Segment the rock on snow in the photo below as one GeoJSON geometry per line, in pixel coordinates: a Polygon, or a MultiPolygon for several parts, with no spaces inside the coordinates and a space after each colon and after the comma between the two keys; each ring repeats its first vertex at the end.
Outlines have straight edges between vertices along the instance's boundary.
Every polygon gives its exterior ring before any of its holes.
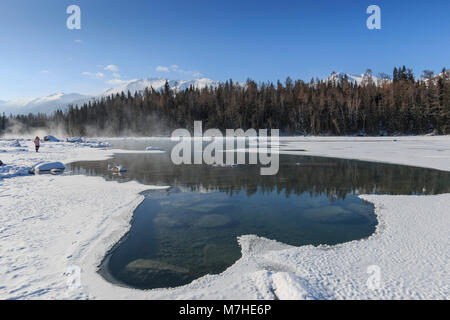
{"type": "Polygon", "coordinates": [[[30,171],[34,173],[45,172],[49,172],[53,170],[65,170],[65,166],[60,162],[51,162],[47,163],[39,163],[34,166],[33,167],[30,171]]]}
{"type": "Polygon", "coordinates": [[[60,142],[62,141],[56,138],[56,137],[49,135],[48,135],[44,137],[44,141],[49,142],[60,142]]]}

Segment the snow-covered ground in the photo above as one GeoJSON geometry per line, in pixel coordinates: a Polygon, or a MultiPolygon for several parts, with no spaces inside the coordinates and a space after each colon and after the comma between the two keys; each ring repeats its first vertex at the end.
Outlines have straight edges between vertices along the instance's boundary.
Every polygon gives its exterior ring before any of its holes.
{"type": "MultiPolygon", "coordinates": [[[[361,197],[374,203],[379,221],[376,233],[367,239],[331,246],[315,247],[311,246],[293,247],[252,235],[243,235],[238,240],[242,249],[242,258],[220,275],[209,275],[180,288],[143,291],[116,286],[105,281],[96,271],[105,254],[129,229],[132,213],[143,198],[138,192],[152,188],[134,182],[122,183],[108,182],[99,177],[38,175],[24,176],[32,165],[40,161],[59,161],[64,163],[80,160],[98,160],[110,157],[113,151],[97,149],[66,143],[44,143],[39,154],[33,153],[32,141],[19,141],[20,147],[11,140],[0,140],[0,160],[6,164],[0,168],[0,299],[128,299],[373,299],[449,299],[450,292],[450,194],[430,196],[400,196],[370,195],[361,197]]],[[[282,138],[282,150],[305,149],[297,154],[329,156],[413,165],[450,171],[450,136],[442,137],[355,138],[282,138]]]]}
{"type": "Polygon", "coordinates": [[[399,164],[403,164],[412,166],[432,168],[446,171],[450,171],[450,136],[419,137],[411,136],[409,137],[309,137],[296,138],[284,137],[280,138],[281,150],[303,149],[303,152],[285,152],[295,154],[333,157],[399,164]]]}

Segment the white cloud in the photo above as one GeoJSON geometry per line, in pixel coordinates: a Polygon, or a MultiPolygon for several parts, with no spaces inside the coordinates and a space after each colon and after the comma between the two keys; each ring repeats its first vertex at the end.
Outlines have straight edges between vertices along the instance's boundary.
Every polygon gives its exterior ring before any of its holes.
{"type": "Polygon", "coordinates": [[[120,74],[117,73],[113,73],[113,77],[118,78],[122,77],[120,75],[120,74]]]}
{"type": "Polygon", "coordinates": [[[46,74],[50,73],[49,72],[49,70],[41,70],[41,73],[46,74]]]}
{"type": "Polygon", "coordinates": [[[105,82],[110,85],[118,85],[128,82],[120,79],[112,79],[105,82]]]}
{"type": "Polygon", "coordinates": [[[156,71],[159,72],[169,72],[169,68],[162,66],[157,66],[156,71]]]}
{"type": "Polygon", "coordinates": [[[108,65],[103,69],[105,70],[115,72],[119,71],[119,67],[115,65],[110,64],[112,65],[108,65]]]}
{"type": "Polygon", "coordinates": [[[180,69],[177,67],[178,68],[174,68],[173,71],[186,76],[199,77],[202,75],[201,73],[197,71],[193,71],[180,69]]]}
{"type": "Polygon", "coordinates": [[[79,39],[73,41],[76,43],[82,43],[83,41],[79,39]]]}
{"type": "Polygon", "coordinates": [[[82,75],[97,79],[100,79],[104,77],[104,74],[101,72],[94,73],[90,72],[82,72],[82,75]]]}
{"type": "Polygon", "coordinates": [[[201,73],[197,71],[193,71],[185,70],[181,69],[178,65],[174,64],[173,64],[169,66],[171,67],[159,66],[156,69],[157,72],[173,72],[181,74],[187,76],[195,77],[199,77],[203,75],[201,73]]]}

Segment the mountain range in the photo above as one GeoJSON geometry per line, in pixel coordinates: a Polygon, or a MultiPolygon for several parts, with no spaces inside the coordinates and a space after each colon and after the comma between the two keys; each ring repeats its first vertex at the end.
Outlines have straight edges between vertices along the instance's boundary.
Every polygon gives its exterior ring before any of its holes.
{"type": "MultiPolygon", "coordinates": [[[[64,94],[66,93],[57,93],[49,96],[31,99],[20,99],[8,101],[0,100],[0,113],[11,114],[46,113],[50,113],[60,109],[65,109],[69,105],[81,105],[87,102],[107,96],[130,92],[133,94],[137,92],[142,92],[147,88],[151,87],[156,90],[160,90],[164,88],[165,83],[168,82],[170,88],[175,91],[182,91],[192,86],[199,89],[207,87],[217,87],[220,82],[206,78],[190,80],[171,80],[163,78],[145,78],[143,79],[132,80],[124,82],[118,86],[107,90],[96,96],[84,95],[76,93],[64,94]]],[[[338,81],[345,79],[352,83],[360,85],[364,80],[368,79],[369,75],[365,74],[356,75],[343,72],[338,73],[333,72],[325,81],[338,81]]],[[[378,84],[381,79],[371,75],[373,82],[378,84]]],[[[442,73],[435,76],[433,80],[445,75],[442,73]]],[[[448,70],[446,75],[449,76],[448,70]]]]}
{"type": "Polygon", "coordinates": [[[167,81],[170,88],[175,91],[182,91],[192,86],[197,89],[202,89],[206,87],[217,87],[219,84],[219,82],[207,78],[203,78],[192,80],[170,80],[162,78],[145,78],[147,79],[134,80],[128,81],[117,87],[108,90],[104,92],[101,96],[105,96],[119,94],[122,92],[126,93],[129,91],[133,94],[136,92],[143,92],[147,88],[151,87],[156,90],[160,90],[164,88],[167,81]]]}
{"type": "Polygon", "coordinates": [[[0,113],[13,114],[43,113],[50,113],[64,106],[68,106],[70,104],[76,104],[80,105],[92,99],[93,97],[85,95],[74,93],[67,94],[63,93],[57,93],[44,97],[37,98],[31,99],[20,99],[8,101],[0,101],[0,113]]]}
{"type": "Polygon", "coordinates": [[[205,78],[190,80],[170,80],[162,78],[146,78],[144,79],[126,81],[117,87],[109,89],[97,96],[84,95],[76,93],[57,93],[44,97],[28,99],[20,99],[8,101],[0,100],[0,113],[11,114],[50,113],[60,109],[65,109],[69,105],[81,105],[90,101],[111,95],[119,94],[122,92],[126,93],[129,91],[133,94],[137,92],[142,92],[147,88],[151,87],[156,90],[162,90],[167,80],[170,88],[175,91],[185,90],[191,86],[200,89],[211,86],[216,87],[220,82],[205,78]]]}
{"type": "Polygon", "coordinates": [[[327,81],[338,81],[343,80],[345,79],[351,83],[355,84],[360,85],[362,84],[364,80],[368,80],[370,76],[371,77],[373,82],[377,84],[381,79],[378,78],[372,75],[366,74],[368,73],[357,75],[351,74],[343,72],[338,73],[334,72],[327,78],[327,81]]]}

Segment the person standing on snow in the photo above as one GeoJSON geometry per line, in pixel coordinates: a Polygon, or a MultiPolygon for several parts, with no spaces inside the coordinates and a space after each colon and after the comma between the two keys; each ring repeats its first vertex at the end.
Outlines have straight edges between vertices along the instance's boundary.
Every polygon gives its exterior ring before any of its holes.
{"type": "Polygon", "coordinates": [[[36,150],[36,152],[38,152],[40,147],[40,138],[37,136],[34,141],[35,146],[36,150]]]}

